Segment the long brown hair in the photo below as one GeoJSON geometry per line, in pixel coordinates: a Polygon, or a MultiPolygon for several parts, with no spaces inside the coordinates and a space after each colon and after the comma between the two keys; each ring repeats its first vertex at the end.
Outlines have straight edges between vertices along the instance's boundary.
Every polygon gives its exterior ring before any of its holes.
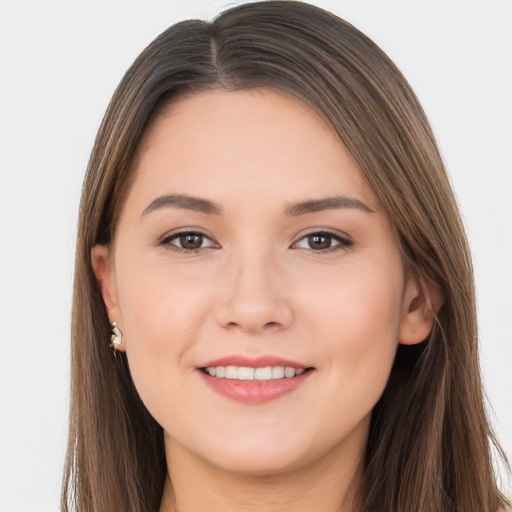
{"type": "Polygon", "coordinates": [[[144,407],[133,384],[124,353],[114,357],[109,347],[109,322],[91,263],[91,248],[96,244],[111,244],[125,194],[131,183],[134,156],[142,136],[164,107],[181,95],[212,89],[238,90],[264,86],[286,91],[308,103],[327,121],[354,159],[367,182],[377,196],[395,228],[407,270],[417,274],[426,287],[439,290],[444,300],[430,338],[416,346],[399,346],[388,384],[373,412],[365,459],[365,470],[359,491],[361,512],[496,512],[506,503],[495,484],[491,448],[497,446],[486,418],[478,360],[474,286],[471,260],[460,216],[431,128],[414,93],[394,64],[374,43],[348,23],[319,8],[293,1],[269,1],[242,5],[226,11],[210,23],[195,20],[177,23],[162,34],[142,52],[123,78],[110,103],[95,142],[83,188],[77,244],[72,323],[72,373],[69,441],[62,497],[62,510],[155,512],[159,508],[166,471],[162,429],[144,407]]]}

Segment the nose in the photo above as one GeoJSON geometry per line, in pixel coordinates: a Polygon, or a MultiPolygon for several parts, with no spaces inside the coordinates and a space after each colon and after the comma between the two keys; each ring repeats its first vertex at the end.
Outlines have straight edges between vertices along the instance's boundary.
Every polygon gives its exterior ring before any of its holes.
{"type": "Polygon", "coordinates": [[[219,285],[222,298],[216,312],[218,322],[222,327],[247,333],[259,333],[283,330],[290,326],[293,321],[294,313],[287,291],[283,285],[282,272],[274,262],[269,262],[270,258],[259,258],[253,257],[249,259],[242,259],[227,265],[219,285]]]}

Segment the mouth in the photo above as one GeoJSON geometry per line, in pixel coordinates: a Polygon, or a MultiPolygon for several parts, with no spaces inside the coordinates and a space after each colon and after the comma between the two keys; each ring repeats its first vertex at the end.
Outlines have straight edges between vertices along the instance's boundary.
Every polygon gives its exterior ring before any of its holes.
{"type": "Polygon", "coordinates": [[[242,356],[231,356],[209,362],[197,368],[203,377],[207,385],[216,392],[234,401],[252,405],[261,404],[278,398],[302,386],[314,372],[315,368],[291,361],[271,356],[264,356],[257,358],[250,358],[242,356]]]}
{"type": "Polygon", "coordinates": [[[268,381],[294,378],[314,369],[312,367],[304,368],[296,368],[292,366],[276,366],[254,367],[229,365],[227,366],[211,366],[199,368],[202,372],[217,379],[229,379],[241,381],[268,381]]]}

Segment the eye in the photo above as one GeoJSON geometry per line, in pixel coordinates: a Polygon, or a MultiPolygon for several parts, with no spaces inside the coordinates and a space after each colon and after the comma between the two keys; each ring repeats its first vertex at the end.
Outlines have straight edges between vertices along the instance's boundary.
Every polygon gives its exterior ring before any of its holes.
{"type": "Polygon", "coordinates": [[[166,236],[159,244],[163,246],[172,246],[170,248],[187,252],[193,252],[205,248],[214,247],[218,246],[211,239],[201,232],[189,231],[183,231],[166,236]]]}
{"type": "Polygon", "coordinates": [[[322,231],[310,233],[302,238],[291,247],[296,248],[305,249],[319,252],[325,251],[324,252],[347,248],[354,244],[352,241],[339,235],[330,232],[322,231]]]}

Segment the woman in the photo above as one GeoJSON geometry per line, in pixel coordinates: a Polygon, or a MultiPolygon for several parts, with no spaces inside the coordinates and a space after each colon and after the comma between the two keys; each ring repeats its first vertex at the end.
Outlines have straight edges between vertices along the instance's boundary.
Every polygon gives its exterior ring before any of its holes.
{"type": "Polygon", "coordinates": [[[350,25],[320,9],[298,2],[269,2],[249,4],[226,11],[211,23],[188,21],[173,26],[156,39],[133,64],[114,95],[99,132],[84,185],[78,237],[73,316],[73,366],[71,424],[62,509],[95,510],[171,511],[214,510],[461,511],[498,511],[505,503],[494,481],[490,451],[494,441],[485,416],[477,356],[475,307],[471,261],[459,214],[434,138],[420,105],[402,75],[378,47],[350,25]]]}

